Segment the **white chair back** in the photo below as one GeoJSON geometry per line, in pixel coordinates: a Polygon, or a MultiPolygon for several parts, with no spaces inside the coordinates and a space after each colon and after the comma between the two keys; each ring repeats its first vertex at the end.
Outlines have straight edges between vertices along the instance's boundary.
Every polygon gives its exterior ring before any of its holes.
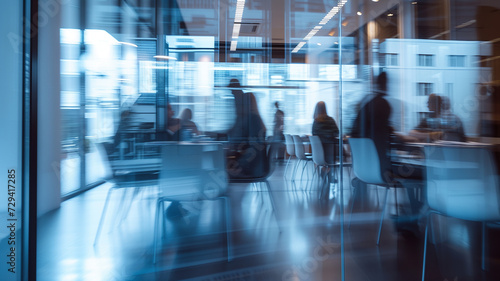
{"type": "Polygon", "coordinates": [[[295,154],[297,158],[304,160],[306,160],[305,152],[303,143],[301,138],[297,135],[294,135],[292,136],[295,148],[295,154]]]}
{"type": "Polygon", "coordinates": [[[113,176],[113,172],[109,158],[108,152],[105,146],[107,144],[103,143],[97,143],[96,146],[101,162],[102,160],[103,166],[103,178],[107,180],[111,179],[113,176]]]}
{"type": "Polygon", "coordinates": [[[314,136],[309,136],[309,139],[311,144],[312,158],[314,163],[319,166],[327,166],[328,164],[325,159],[324,154],[324,150],[322,145],[321,140],[318,136],[312,135],[314,136]]]}
{"type": "Polygon", "coordinates": [[[185,144],[173,143],[164,146],[162,149],[162,169],[160,175],[160,190],[162,190],[162,196],[167,197],[176,198],[180,201],[188,201],[212,199],[216,198],[226,192],[228,181],[225,169],[225,159],[222,145],[218,144],[194,143],[185,144]]]}
{"type": "Polygon", "coordinates": [[[466,220],[479,221],[496,221],[500,220],[500,212],[498,182],[495,164],[491,153],[488,149],[477,147],[457,147],[437,145],[425,146],[427,186],[427,200],[430,208],[449,216],[466,220]]]}
{"type": "Polygon", "coordinates": [[[381,170],[379,157],[374,143],[372,139],[366,138],[349,138],[349,144],[351,149],[351,153],[352,157],[354,174],[362,181],[368,184],[383,185],[387,184],[387,182],[383,180],[381,170]]]}
{"type": "Polygon", "coordinates": [[[287,154],[291,156],[295,156],[295,148],[293,139],[291,135],[287,134],[285,134],[285,141],[287,154]]]}

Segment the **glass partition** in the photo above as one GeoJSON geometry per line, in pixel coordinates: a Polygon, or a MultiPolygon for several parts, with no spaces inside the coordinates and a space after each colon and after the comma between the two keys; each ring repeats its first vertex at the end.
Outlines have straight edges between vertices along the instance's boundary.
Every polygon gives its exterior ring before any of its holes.
{"type": "Polygon", "coordinates": [[[60,3],[59,54],[50,51],[60,62],[59,76],[52,81],[59,86],[60,152],[60,193],[51,197],[59,204],[40,219],[40,241],[47,243],[59,241],[49,265],[47,254],[40,255],[39,279],[48,281],[56,272],[61,279],[87,277],[107,279],[223,279],[252,278],[267,280],[420,280],[425,253],[428,280],[495,279],[496,247],[491,238],[498,232],[480,222],[496,219],[494,196],[464,186],[485,186],[483,180],[495,184],[497,151],[498,137],[497,95],[498,7],[496,1],[432,0],[291,0],[265,1],[241,0],[125,1],[71,0],[60,3]],[[227,171],[217,182],[227,190],[220,202],[204,193],[189,203],[164,199],[168,184],[178,192],[203,182],[210,183],[207,170],[214,163],[204,157],[189,155],[178,159],[179,177],[162,178],[168,159],[162,152],[163,145],[200,146],[223,145],[227,171]],[[489,206],[492,214],[473,218],[438,208],[441,202],[464,205],[464,209],[477,214],[467,198],[484,198],[476,207],[489,206]],[[200,165],[197,173],[181,170],[188,161],[200,165]],[[482,271],[482,249],[492,249],[485,252],[491,271],[482,271]],[[457,187],[456,194],[453,188],[433,188],[443,182],[457,187]],[[438,173],[426,161],[441,162],[438,173]],[[232,172],[247,169],[239,179],[232,172]],[[463,148],[463,155],[449,146],[463,148]],[[51,235],[53,229],[61,230],[59,235],[51,235]],[[428,215],[439,209],[440,215],[428,215]]]}

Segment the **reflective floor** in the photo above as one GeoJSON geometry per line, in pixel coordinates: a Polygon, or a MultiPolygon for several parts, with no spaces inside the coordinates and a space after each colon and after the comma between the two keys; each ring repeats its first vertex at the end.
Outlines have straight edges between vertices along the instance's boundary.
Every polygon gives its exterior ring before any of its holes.
{"type": "MultiPolygon", "coordinates": [[[[333,185],[327,200],[319,198],[318,182],[298,176],[295,182],[283,179],[284,165],[279,165],[269,180],[271,192],[264,185],[242,184],[231,184],[229,190],[231,218],[231,245],[233,260],[227,263],[227,245],[223,205],[221,201],[182,204],[188,214],[180,219],[167,219],[161,240],[157,248],[157,261],[153,264],[154,246],[154,215],[158,191],[155,186],[144,188],[138,193],[122,190],[114,191],[101,234],[95,242],[96,232],[110,184],[105,184],[62,203],[61,208],[42,217],[38,220],[37,280],[264,280],[341,280],[341,210],[340,189],[333,185]]],[[[353,190],[348,183],[349,172],[346,168],[344,175],[343,200],[345,223],[344,231],[345,253],[345,280],[421,280],[424,229],[425,223],[421,223],[421,234],[416,236],[397,234],[391,216],[397,213],[394,194],[391,190],[379,247],[376,243],[380,213],[385,189],[371,186],[357,192],[351,226],[348,226],[353,190]]],[[[500,233],[495,227],[487,229],[487,271],[481,271],[481,225],[437,217],[433,221],[434,230],[429,240],[426,280],[500,280],[500,243],[495,239],[500,233]]],[[[404,194],[400,190],[397,197],[401,205],[404,201],[404,194]]]]}

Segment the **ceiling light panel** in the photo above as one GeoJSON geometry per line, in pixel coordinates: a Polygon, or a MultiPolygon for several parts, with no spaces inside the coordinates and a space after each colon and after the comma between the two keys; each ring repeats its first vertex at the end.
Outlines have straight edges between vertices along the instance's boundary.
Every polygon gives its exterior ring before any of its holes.
{"type": "Polygon", "coordinates": [[[236,4],[236,8],[233,27],[232,41],[231,44],[230,51],[235,51],[237,46],[237,40],[239,36],[241,25],[244,9],[245,4],[245,0],[237,0],[236,4]]]}
{"type": "MultiPolygon", "coordinates": [[[[315,26],[304,38],[303,40],[306,41],[310,40],[316,33],[334,17],[348,1],[349,0],[340,0],[337,5],[330,10],[319,23],[319,25],[315,26]]],[[[292,53],[295,53],[307,43],[305,42],[301,42],[293,49],[292,53]]]]}

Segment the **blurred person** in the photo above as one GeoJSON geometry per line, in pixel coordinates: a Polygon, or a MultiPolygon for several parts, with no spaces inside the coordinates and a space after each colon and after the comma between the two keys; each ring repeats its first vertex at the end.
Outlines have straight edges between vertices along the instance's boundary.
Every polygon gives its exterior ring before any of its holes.
{"type": "Polygon", "coordinates": [[[417,127],[409,132],[409,135],[423,142],[430,142],[442,139],[443,133],[441,123],[442,100],[441,96],[433,93],[429,95],[427,104],[429,111],[429,115],[421,120],[417,127]]]}
{"type": "Polygon", "coordinates": [[[280,141],[284,140],[284,133],[283,135],[284,127],[284,113],[283,111],[279,109],[279,103],[276,101],[274,104],[276,108],[276,111],[274,117],[274,121],[273,136],[275,140],[280,140],[280,141]]]}
{"type": "Polygon", "coordinates": [[[368,138],[372,139],[376,147],[379,158],[381,170],[385,180],[390,181],[395,177],[405,177],[421,179],[421,173],[417,171],[411,175],[400,175],[391,162],[390,154],[393,144],[402,144],[409,141],[415,141],[415,138],[409,137],[396,133],[391,125],[390,118],[392,113],[392,109],[389,103],[386,99],[387,93],[387,85],[388,81],[386,72],[381,72],[376,81],[376,88],[373,94],[368,95],[360,102],[358,114],[354,122],[351,133],[351,137],[356,138],[368,138]]]}
{"type": "Polygon", "coordinates": [[[242,87],[237,79],[231,79],[229,87],[233,88],[232,93],[234,96],[234,100],[236,116],[235,122],[233,126],[228,132],[229,149],[227,155],[228,159],[227,164],[228,175],[233,178],[253,178],[263,176],[266,166],[266,145],[265,141],[266,133],[266,128],[260,115],[255,97],[253,93],[245,93],[237,88],[242,87]]]}
{"type": "MultiPolygon", "coordinates": [[[[381,72],[376,81],[376,88],[373,94],[370,94],[361,101],[358,114],[354,122],[351,134],[352,138],[368,138],[372,139],[375,145],[379,158],[382,177],[387,183],[401,183],[405,184],[416,183],[420,187],[423,181],[421,169],[412,167],[413,172],[409,174],[402,174],[401,166],[395,163],[393,164],[390,156],[392,143],[405,142],[405,137],[395,133],[390,123],[390,118],[392,110],[390,104],[385,98],[387,94],[387,83],[388,81],[386,72],[381,72]],[[409,179],[413,181],[406,181],[409,179]]],[[[415,235],[419,232],[418,225],[419,212],[421,208],[422,204],[416,200],[413,190],[406,188],[410,205],[408,209],[409,214],[405,216],[401,216],[395,219],[396,229],[401,232],[415,235]]],[[[361,190],[366,190],[366,183],[362,182],[358,179],[354,178],[351,184],[361,190]]]]}
{"type": "Polygon", "coordinates": [[[185,108],[182,112],[180,116],[180,124],[181,136],[185,135],[185,134],[189,135],[187,137],[183,137],[183,139],[190,138],[192,134],[199,135],[199,132],[196,124],[192,121],[191,122],[192,116],[192,110],[188,108],[185,108]]]}
{"type": "Polygon", "coordinates": [[[274,104],[276,108],[276,111],[274,117],[273,139],[273,143],[275,147],[274,151],[276,151],[277,155],[272,156],[278,159],[283,159],[285,151],[284,139],[284,111],[280,110],[278,101],[277,100],[274,104]]]}
{"type": "Polygon", "coordinates": [[[391,139],[394,134],[394,130],[390,124],[391,107],[389,103],[385,98],[387,94],[387,75],[384,71],[377,77],[376,84],[377,86],[373,94],[368,95],[363,99],[359,105],[359,111],[352,128],[351,137],[358,138],[368,138],[372,139],[376,147],[379,156],[381,171],[386,174],[392,174],[391,161],[389,156],[391,139]]]}
{"type": "Polygon", "coordinates": [[[445,96],[441,96],[442,100],[441,125],[443,133],[442,139],[448,141],[453,141],[466,142],[466,137],[464,131],[463,124],[459,117],[452,113],[451,108],[451,103],[449,98],[445,96]]]}
{"type": "Polygon", "coordinates": [[[337,125],[334,119],[327,115],[326,105],[324,101],[321,101],[316,104],[314,114],[313,116],[314,120],[312,128],[312,135],[317,135],[320,139],[323,147],[324,153],[325,161],[332,164],[337,160],[334,158],[338,156],[338,144],[339,130],[337,125]]]}
{"type": "Polygon", "coordinates": [[[113,138],[113,143],[109,146],[106,148],[108,155],[111,155],[118,151],[120,152],[120,157],[122,157],[124,152],[120,149],[123,148],[119,145],[122,143],[126,136],[126,131],[131,128],[130,127],[130,110],[126,109],[128,110],[123,110],[120,115],[120,119],[118,127],[116,132],[113,138]]]}
{"type": "MultiPolygon", "coordinates": [[[[338,155],[338,144],[339,130],[337,125],[334,119],[327,115],[326,105],[324,101],[321,101],[316,104],[314,114],[313,116],[314,120],[312,128],[312,135],[320,136],[319,137],[321,141],[324,153],[324,158],[326,162],[330,164],[334,164],[338,155]]],[[[327,199],[329,198],[330,187],[330,183],[333,179],[329,179],[321,189],[320,198],[327,199]]],[[[320,172],[327,173],[330,178],[331,176],[330,169],[325,169],[320,172]]]]}
{"type": "Polygon", "coordinates": [[[157,139],[161,141],[179,141],[180,139],[180,131],[181,127],[180,120],[181,119],[175,118],[174,119],[175,113],[172,108],[170,103],[167,104],[166,125],[165,123],[166,128],[164,131],[159,133],[157,139]]]}

